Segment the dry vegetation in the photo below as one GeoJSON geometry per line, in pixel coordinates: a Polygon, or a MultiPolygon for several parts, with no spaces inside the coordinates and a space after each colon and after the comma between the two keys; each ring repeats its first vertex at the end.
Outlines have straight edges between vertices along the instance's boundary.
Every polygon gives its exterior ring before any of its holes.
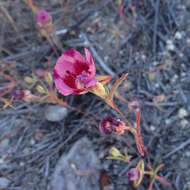
{"type": "MultiPolygon", "coordinates": [[[[45,9],[51,13],[56,34],[60,41],[61,47],[54,45],[54,49],[46,38],[42,37],[37,26],[35,16],[23,0],[1,0],[0,5],[0,87],[12,84],[6,76],[10,76],[16,81],[14,89],[24,89],[29,87],[24,80],[24,76],[31,76],[33,71],[39,73],[42,69],[51,71],[59,55],[64,51],[70,48],[74,48],[83,53],[84,46],[88,48],[92,53],[97,69],[97,74],[104,74],[115,75],[116,79],[125,73],[130,73],[126,81],[120,86],[117,96],[116,103],[130,121],[135,122],[135,113],[129,110],[129,103],[136,100],[140,105],[142,115],[141,130],[154,167],[163,162],[166,166],[160,171],[160,175],[167,178],[173,185],[174,189],[181,190],[190,190],[190,152],[189,148],[190,140],[190,59],[190,1],[176,0],[122,0],[123,14],[119,14],[118,2],[113,0],[69,0],[65,1],[57,0],[32,0],[38,9],[45,9]]],[[[110,187],[118,190],[133,189],[126,176],[126,172],[130,168],[125,163],[104,159],[112,145],[120,149],[127,147],[130,154],[134,155],[134,163],[138,158],[135,143],[129,134],[118,136],[104,136],[99,133],[97,126],[104,113],[110,113],[117,118],[121,117],[104,104],[100,99],[89,93],[84,95],[64,97],[64,101],[89,115],[89,117],[71,109],[65,119],[58,122],[48,122],[43,114],[49,104],[18,101],[14,100],[10,106],[5,100],[10,100],[10,91],[4,95],[5,90],[0,88],[0,106],[5,108],[0,111],[0,177],[8,179],[9,183],[7,190],[43,190],[48,189],[55,166],[62,153],[67,153],[74,143],[83,136],[87,136],[91,141],[101,161],[101,166],[108,175],[110,187]]],[[[139,189],[147,190],[149,179],[145,178],[139,189]]],[[[168,188],[156,183],[153,189],[159,190],[168,188]]]]}

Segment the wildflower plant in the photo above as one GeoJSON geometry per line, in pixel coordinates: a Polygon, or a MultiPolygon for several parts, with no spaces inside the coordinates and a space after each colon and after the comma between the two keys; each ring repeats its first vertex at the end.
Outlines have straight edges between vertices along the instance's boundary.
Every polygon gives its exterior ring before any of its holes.
{"type": "Polygon", "coordinates": [[[119,160],[127,163],[132,167],[127,174],[129,181],[133,181],[135,189],[139,186],[143,179],[144,175],[150,176],[151,180],[148,190],[152,190],[153,185],[156,179],[162,183],[171,187],[171,184],[164,178],[158,175],[159,170],[165,165],[161,164],[154,169],[152,167],[147,150],[140,132],[140,123],[141,113],[138,102],[132,102],[131,109],[134,107],[137,112],[136,128],[134,127],[119,109],[114,102],[114,95],[116,94],[118,86],[122,83],[128,75],[128,73],[125,74],[115,82],[110,90],[106,85],[113,77],[108,75],[96,76],[96,68],[93,59],[89,50],[85,48],[85,58],[78,51],[71,49],[65,52],[59,57],[53,70],[53,74],[47,70],[41,70],[40,74],[38,74],[33,71],[31,76],[26,76],[23,81],[17,81],[10,76],[3,73],[1,73],[10,83],[8,86],[0,87],[0,91],[5,90],[1,93],[0,100],[4,102],[3,110],[8,106],[15,107],[11,105],[13,101],[26,101],[52,103],[67,107],[79,112],[85,114],[79,110],[68,105],[63,99],[58,97],[58,92],[64,96],[85,94],[89,92],[94,94],[100,98],[113,109],[119,113],[123,119],[123,121],[119,119],[114,118],[107,114],[100,120],[98,128],[101,134],[106,135],[121,135],[125,133],[125,130],[129,131],[134,137],[138,151],[141,157],[136,165],[131,160],[132,156],[128,154],[126,147],[122,154],[116,147],[112,147],[109,152],[110,154],[107,159],[119,160]],[[10,94],[10,101],[1,96],[10,94]],[[23,89],[14,89],[20,85],[23,89]]]}
{"type": "Polygon", "coordinates": [[[165,165],[161,164],[155,169],[152,168],[147,149],[146,148],[142,137],[140,131],[140,122],[141,112],[139,108],[137,108],[137,115],[136,128],[131,124],[125,116],[118,108],[114,102],[114,96],[116,92],[118,87],[122,82],[128,75],[128,73],[125,74],[115,82],[110,91],[106,85],[113,77],[108,75],[100,76],[96,76],[96,70],[94,62],[91,54],[88,49],[84,49],[86,58],[84,58],[77,50],[71,49],[65,52],[59,57],[53,70],[53,79],[58,90],[58,92],[65,96],[71,95],[72,94],[76,95],[83,94],[90,92],[100,97],[103,101],[120,114],[124,121],[112,117],[106,114],[101,120],[99,124],[99,130],[101,134],[108,135],[114,134],[115,135],[122,135],[126,130],[131,132],[136,142],[137,149],[141,157],[137,165],[131,162],[132,156],[127,154],[127,149],[124,149],[124,154],[120,153],[120,151],[115,147],[110,148],[110,156],[107,157],[107,159],[111,159],[118,160],[125,162],[131,165],[132,167],[127,174],[128,178],[134,182],[134,188],[138,187],[142,180],[144,175],[149,175],[151,179],[151,182],[149,186],[149,190],[151,190],[153,186],[155,179],[166,185],[171,186],[171,184],[165,179],[157,175],[158,171],[165,165]],[[144,160],[147,160],[147,165],[145,166],[144,160]],[[148,171],[144,171],[147,167],[148,171]]]}
{"type": "Polygon", "coordinates": [[[52,17],[50,13],[46,10],[42,9],[40,10],[33,4],[32,0],[25,0],[25,2],[31,9],[35,17],[36,25],[38,29],[40,36],[45,37],[48,41],[55,53],[58,57],[58,53],[56,47],[61,50],[62,50],[62,46],[58,37],[55,32],[56,32],[55,26],[54,26],[52,17]]]}

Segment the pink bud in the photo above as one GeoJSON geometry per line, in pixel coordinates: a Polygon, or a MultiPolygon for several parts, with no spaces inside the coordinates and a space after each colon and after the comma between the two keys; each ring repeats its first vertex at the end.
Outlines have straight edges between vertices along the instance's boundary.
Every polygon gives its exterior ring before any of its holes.
{"type": "Polygon", "coordinates": [[[132,168],[132,170],[131,168],[127,174],[128,178],[130,181],[135,181],[133,180],[139,179],[140,175],[140,172],[138,168],[132,168]]]}
{"type": "Polygon", "coordinates": [[[107,113],[102,119],[99,124],[99,129],[102,134],[108,134],[106,135],[115,134],[119,134],[119,135],[124,133],[125,124],[121,120],[110,117],[107,113]]]}
{"type": "Polygon", "coordinates": [[[51,18],[50,13],[45,10],[40,10],[37,15],[37,22],[41,24],[48,24],[51,20],[51,18]]]}

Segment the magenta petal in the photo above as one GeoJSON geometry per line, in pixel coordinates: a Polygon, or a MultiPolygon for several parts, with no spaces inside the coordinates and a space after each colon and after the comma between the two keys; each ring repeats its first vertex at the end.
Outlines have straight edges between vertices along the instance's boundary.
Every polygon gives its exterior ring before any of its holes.
{"type": "Polygon", "coordinates": [[[59,93],[63,94],[65,96],[69,95],[73,93],[74,89],[71,88],[66,84],[64,82],[57,74],[55,70],[53,70],[54,74],[53,76],[56,87],[58,89],[59,93]]]}
{"type": "Polygon", "coordinates": [[[72,59],[75,61],[71,63],[77,63],[78,62],[82,63],[86,63],[86,61],[82,55],[77,51],[75,49],[71,49],[67,51],[63,54],[65,55],[72,58],[72,59]]]}
{"type": "Polygon", "coordinates": [[[86,59],[77,51],[73,49],[70,49],[62,54],[58,59],[55,66],[53,71],[54,75],[53,77],[57,88],[60,93],[66,96],[66,95],[73,94],[79,94],[84,91],[88,91],[88,87],[89,88],[96,85],[97,81],[95,78],[96,70],[92,57],[89,51],[86,48],[85,51],[86,59]]]}
{"type": "Polygon", "coordinates": [[[37,22],[38,22],[42,24],[46,24],[50,22],[51,18],[50,13],[45,10],[40,10],[37,15],[37,22]]]}
{"type": "Polygon", "coordinates": [[[91,73],[91,77],[94,77],[96,72],[96,70],[94,62],[92,57],[91,54],[88,49],[85,48],[85,53],[87,61],[89,65],[89,70],[91,73]]]}
{"type": "Polygon", "coordinates": [[[67,73],[68,70],[70,73],[77,74],[81,71],[79,70],[83,68],[85,64],[87,65],[86,61],[82,55],[77,51],[73,49],[70,49],[62,54],[58,59],[56,63],[55,69],[59,76],[64,77],[67,73]]]}
{"type": "Polygon", "coordinates": [[[86,88],[88,88],[96,85],[97,81],[95,78],[93,78],[86,84],[86,88]]]}
{"type": "Polygon", "coordinates": [[[59,57],[56,63],[56,66],[54,68],[60,77],[64,77],[67,73],[65,72],[69,71],[73,73],[75,71],[74,66],[74,60],[71,59],[73,58],[64,55],[63,53],[63,55],[59,57]]]}

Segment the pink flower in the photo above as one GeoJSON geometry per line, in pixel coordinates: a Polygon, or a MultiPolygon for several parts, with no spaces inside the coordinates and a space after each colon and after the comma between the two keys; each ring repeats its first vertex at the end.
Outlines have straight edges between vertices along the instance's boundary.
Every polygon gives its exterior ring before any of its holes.
{"type": "Polygon", "coordinates": [[[36,100],[36,101],[40,100],[40,97],[38,96],[36,96],[32,94],[31,93],[29,90],[12,90],[11,93],[12,98],[20,100],[28,101],[32,101],[36,100]]]}
{"type": "Polygon", "coordinates": [[[124,133],[125,125],[125,123],[118,119],[117,119],[110,117],[107,113],[102,119],[99,124],[99,129],[102,134],[108,134],[106,135],[115,134],[119,134],[119,135],[124,133]]]}
{"type": "Polygon", "coordinates": [[[60,93],[66,96],[72,94],[81,94],[87,92],[92,87],[96,85],[97,81],[95,78],[96,70],[92,57],[88,49],[85,49],[86,60],[77,50],[71,49],[62,54],[58,59],[55,66],[53,70],[53,76],[56,87],[60,93]]]}
{"type": "Polygon", "coordinates": [[[40,10],[37,15],[37,22],[41,24],[46,24],[50,23],[51,19],[50,13],[45,10],[40,10]]]}
{"type": "Polygon", "coordinates": [[[132,168],[132,170],[131,168],[127,174],[128,177],[130,181],[135,181],[133,180],[139,179],[140,175],[140,172],[138,168],[132,168]]]}

